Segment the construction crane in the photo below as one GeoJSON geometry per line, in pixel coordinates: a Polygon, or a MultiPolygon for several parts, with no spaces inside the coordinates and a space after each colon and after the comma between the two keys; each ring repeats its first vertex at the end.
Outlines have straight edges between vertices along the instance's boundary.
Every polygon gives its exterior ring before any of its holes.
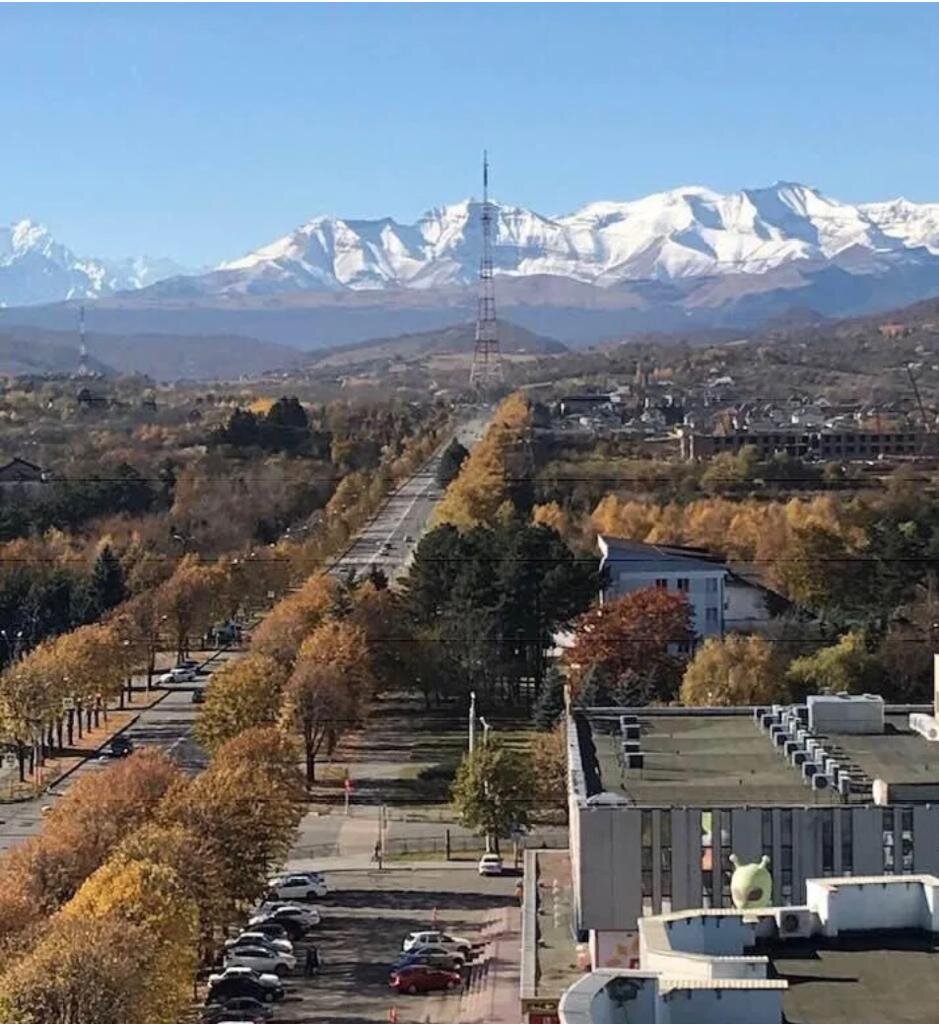
{"type": "Polygon", "coordinates": [[[926,411],[916,379],[913,370],[913,364],[907,361],[906,368],[919,410],[924,430],[927,434],[931,432],[931,425],[927,417],[926,411]]]}

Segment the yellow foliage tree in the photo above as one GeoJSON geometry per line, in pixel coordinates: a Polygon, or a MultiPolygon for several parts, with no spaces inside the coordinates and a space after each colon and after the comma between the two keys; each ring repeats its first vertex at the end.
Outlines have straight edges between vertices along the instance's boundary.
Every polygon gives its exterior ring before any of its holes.
{"type": "Polygon", "coordinates": [[[210,752],[249,727],[275,723],[286,678],[286,672],[282,663],[264,654],[250,653],[244,658],[230,661],[214,673],[206,689],[205,702],[198,717],[195,729],[198,740],[210,752]]]}
{"type": "Polygon", "coordinates": [[[683,704],[690,706],[732,706],[766,704],[784,702],[789,698],[790,693],[785,674],[785,667],[774,645],[757,635],[728,634],[724,639],[710,638],[704,642],[686,668],[681,685],[680,698],[683,704]]]}

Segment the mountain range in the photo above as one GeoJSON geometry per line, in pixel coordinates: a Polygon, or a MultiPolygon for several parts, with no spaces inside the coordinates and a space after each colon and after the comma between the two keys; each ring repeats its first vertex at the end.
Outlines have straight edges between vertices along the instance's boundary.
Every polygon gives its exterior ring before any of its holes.
{"type": "Polygon", "coordinates": [[[56,241],[46,227],[25,218],[6,227],[0,224],[0,306],[21,306],[75,299],[92,299],[122,291],[143,288],[165,278],[185,273],[185,268],[171,260],[134,257],[118,260],[80,257],[67,247],[56,241]]]}
{"type": "MultiPolygon", "coordinates": [[[[859,204],[841,202],[799,183],[779,182],[768,187],[721,193],[699,186],[682,187],[628,202],[597,201],[563,216],[548,216],[517,206],[494,202],[494,257],[499,315],[537,333],[571,344],[587,344],[640,331],[671,331],[703,327],[750,327],[778,317],[843,317],[897,307],[939,294],[939,205],[905,200],[859,204]]],[[[0,305],[0,323],[68,330],[75,324],[74,310],[54,302],[95,296],[94,330],[122,333],[240,334],[309,350],[434,329],[471,320],[482,239],[479,201],[466,200],[430,210],[410,225],[386,217],[372,220],[316,217],[281,238],[206,272],[181,274],[160,261],[119,264],[79,259],[33,224],[0,231],[0,305]]]]}

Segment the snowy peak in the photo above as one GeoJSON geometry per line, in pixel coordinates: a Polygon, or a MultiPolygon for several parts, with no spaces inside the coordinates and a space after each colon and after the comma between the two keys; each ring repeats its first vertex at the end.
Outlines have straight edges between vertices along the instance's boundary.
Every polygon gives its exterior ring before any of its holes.
{"type": "Polygon", "coordinates": [[[70,299],[92,299],[119,291],[140,288],[170,276],[187,272],[171,260],[134,257],[122,260],[110,260],[81,257],[55,239],[45,226],[29,219],[22,219],[8,226],[0,226],[0,306],[13,306],[55,302],[70,299]]]}
{"type": "MultiPolygon", "coordinates": [[[[605,287],[651,279],[669,280],[740,274],[763,274],[791,263],[826,264],[857,253],[900,254],[919,247],[939,255],[939,204],[916,205],[901,199],[882,204],[850,205],[823,195],[819,190],[796,182],[780,181],[768,186],[723,194],[703,186],[686,186],[625,202],[597,201],[564,216],[548,217],[519,206],[494,203],[494,262],[497,275],[555,275],[605,287]]],[[[429,210],[411,225],[388,218],[367,221],[318,216],[282,239],[221,265],[211,284],[224,292],[304,288],[331,289],[420,288],[469,283],[475,279],[481,250],[480,203],[470,199],[429,210]]]]}

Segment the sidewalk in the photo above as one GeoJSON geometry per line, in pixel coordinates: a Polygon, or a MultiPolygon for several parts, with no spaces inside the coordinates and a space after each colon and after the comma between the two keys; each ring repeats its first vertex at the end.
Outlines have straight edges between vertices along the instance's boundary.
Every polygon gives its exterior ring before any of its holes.
{"type": "Polygon", "coordinates": [[[460,1024],[520,1024],[519,984],[521,949],[521,919],[519,907],[506,907],[496,913],[482,930],[483,937],[492,943],[491,954],[471,975],[467,987],[461,995],[457,1019],[460,1024]]]}

